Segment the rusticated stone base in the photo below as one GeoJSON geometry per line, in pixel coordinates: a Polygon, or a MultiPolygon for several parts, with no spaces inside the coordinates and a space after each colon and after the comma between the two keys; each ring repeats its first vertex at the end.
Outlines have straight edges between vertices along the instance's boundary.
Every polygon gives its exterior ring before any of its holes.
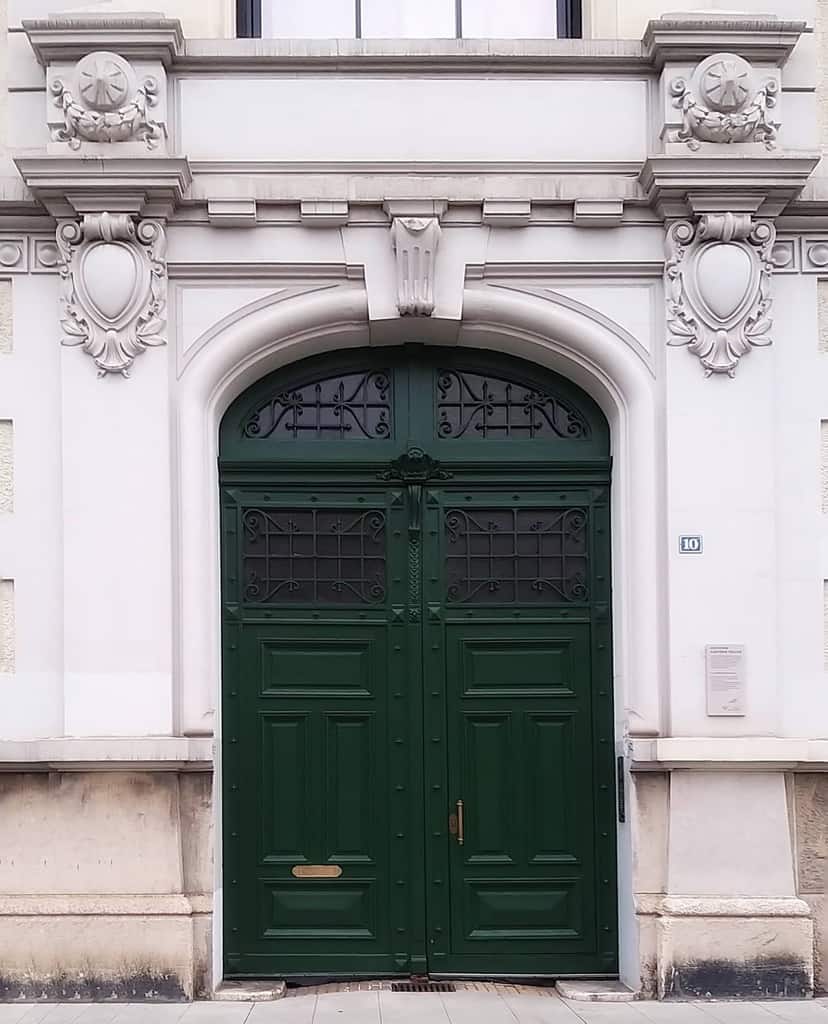
{"type": "Polygon", "coordinates": [[[211,993],[212,875],[211,774],[143,771],[97,772],[76,771],[63,773],[11,773],[0,775],[0,815],[4,824],[0,873],[0,1000],[84,1000],[163,1001],[192,999],[211,993]]]}
{"type": "Polygon", "coordinates": [[[807,905],[800,900],[723,899],[683,900],[672,898],[664,901],[661,915],[657,919],[657,994],[659,998],[748,998],[752,999],[803,998],[814,994],[813,925],[807,905]]]}
{"type": "Polygon", "coordinates": [[[793,959],[787,960],[758,959],[744,962],[711,959],[683,964],[674,964],[664,990],[664,998],[677,997],[697,999],[729,997],[750,999],[801,998],[812,995],[812,980],[806,965],[793,959]]]}

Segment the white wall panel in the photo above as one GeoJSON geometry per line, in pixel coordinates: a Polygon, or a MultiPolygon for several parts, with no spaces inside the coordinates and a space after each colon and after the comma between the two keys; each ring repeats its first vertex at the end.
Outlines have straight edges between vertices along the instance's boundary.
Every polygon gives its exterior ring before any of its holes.
{"type": "Polygon", "coordinates": [[[38,89],[43,90],[45,86],[45,71],[39,64],[29,43],[27,36],[21,31],[16,31],[8,33],[8,46],[7,55],[8,63],[7,80],[9,89],[38,89]]]}
{"type": "Polygon", "coordinates": [[[14,351],[0,360],[0,417],[14,423],[14,511],[0,517],[0,575],[14,580],[14,674],[0,679],[0,739],[18,739],[61,735],[63,728],[62,661],[63,647],[63,575],[62,556],[63,522],[60,449],[61,441],[61,409],[58,374],[60,351],[57,328],[57,276],[16,274],[14,281],[14,351]]]}
{"type": "Polygon", "coordinates": [[[67,733],[77,735],[114,735],[170,732],[172,728],[172,662],[170,436],[168,382],[169,348],[151,349],[137,359],[128,381],[115,374],[99,380],[93,361],[78,348],[63,348],[61,353],[64,526],[63,558],[65,707],[67,733]]]}
{"type": "Polygon", "coordinates": [[[594,80],[384,79],[309,78],[295,79],[199,79],[181,81],[181,149],[193,160],[411,161],[519,161],[636,160],[646,155],[646,89],[644,81],[621,80],[608,89],[606,82],[594,80]],[[600,131],[584,130],[589,124],[600,124],[600,131]]]}
{"type": "Polygon", "coordinates": [[[10,93],[8,97],[8,145],[10,149],[44,149],[50,140],[46,119],[46,93],[38,91],[10,93]]]}

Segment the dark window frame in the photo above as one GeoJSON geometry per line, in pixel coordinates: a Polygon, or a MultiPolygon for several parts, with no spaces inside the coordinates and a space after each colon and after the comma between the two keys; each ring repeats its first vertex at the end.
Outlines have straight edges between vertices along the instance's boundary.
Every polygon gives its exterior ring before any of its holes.
{"type": "MultiPolygon", "coordinates": [[[[261,38],[261,14],[262,0],[236,0],[236,33],[238,38],[261,38]]],[[[582,38],[582,0],[555,0],[557,8],[558,38],[582,38]]],[[[462,0],[455,0],[455,38],[462,38],[462,0]]],[[[354,0],[355,38],[361,38],[361,0],[354,0]]]]}

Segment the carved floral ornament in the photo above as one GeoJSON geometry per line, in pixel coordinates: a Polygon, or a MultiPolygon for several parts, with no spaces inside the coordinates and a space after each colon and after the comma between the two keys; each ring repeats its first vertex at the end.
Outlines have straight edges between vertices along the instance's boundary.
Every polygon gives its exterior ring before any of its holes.
{"type": "Polygon", "coordinates": [[[674,222],[667,231],[665,275],[668,329],[671,335],[668,345],[687,345],[690,352],[698,356],[706,375],[725,373],[733,378],[739,359],[754,347],[769,346],[772,342],[769,332],[772,326],[770,284],[773,265],[771,257],[776,235],[774,225],[766,220],[755,220],[748,214],[704,214],[697,225],[685,220],[674,222]]]}
{"type": "Polygon", "coordinates": [[[683,128],[670,132],[669,139],[674,142],[686,142],[690,149],[697,150],[702,142],[721,143],[763,143],[768,150],[773,149],[780,124],[768,118],[768,110],[776,105],[779,86],[775,78],[769,77],[759,87],[754,69],[748,61],[734,53],[717,53],[697,65],[689,81],[680,76],[669,85],[674,105],[682,112],[683,128]]]}
{"type": "Polygon", "coordinates": [[[166,241],[163,225],[156,220],[142,220],[136,225],[128,214],[85,214],[82,223],[62,220],[57,227],[57,243],[60,254],[62,344],[81,346],[94,360],[99,376],[117,372],[127,377],[136,356],[148,348],[165,345],[166,277],[165,249],[166,241]]]}
{"type": "Polygon", "coordinates": [[[106,143],[142,140],[152,150],[163,137],[163,127],[147,116],[147,109],[158,104],[158,82],[148,75],[139,86],[135,72],[129,62],[115,53],[100,51],[85,55],[73,70],[74,86],[60,78],[54,79],[50,86],[55,102],[63,110],[64,126],[52,131],[54,141],[67,142],[71,149],[78,149],[82,142],[106,143]]]}

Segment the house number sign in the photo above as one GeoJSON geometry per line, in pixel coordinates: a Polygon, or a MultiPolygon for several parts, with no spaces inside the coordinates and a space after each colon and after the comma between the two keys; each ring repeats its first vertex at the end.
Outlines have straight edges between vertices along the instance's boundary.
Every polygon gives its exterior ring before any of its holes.
{"type": "Polygon", "coordinates": [[[745,716],[745,674],[744,670],[745,650],[743,645],[708,645],[705,650],[706,670],[707,712],[708,716],[745,716]]]}
{"type": "Polygon", "coordinates": [[[702,535],[679,535],[679,554],[699,554],[703,553],[703,539],[702,535]]]}

